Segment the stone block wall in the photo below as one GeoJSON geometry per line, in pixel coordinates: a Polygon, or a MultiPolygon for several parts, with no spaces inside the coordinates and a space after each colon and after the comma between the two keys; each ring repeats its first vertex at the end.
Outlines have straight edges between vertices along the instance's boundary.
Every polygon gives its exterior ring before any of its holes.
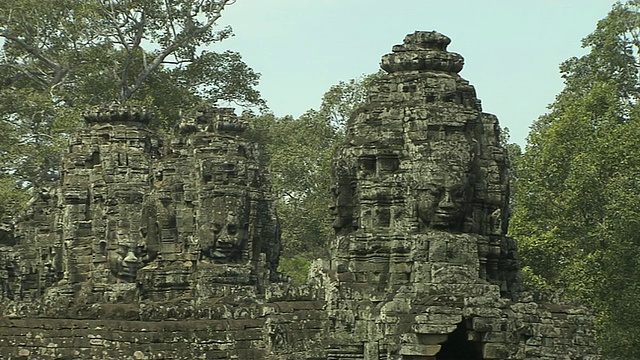
{"type": "Polygon", "coordinates": [[[290,359],[308,359],[321,358],[325,335],[330,328],[324,309],[324,302],[317,300],[316,289],[309,287],[293,288],[287,285],[274,284],[265,289],[265,297],[239,292],[230,296],[200,301],[185,298],[171,302],[153,302],[145,301],[111,304],[88,304],[83,308],[62,304],[53,310],[43,303],[30,304],[16,303],[4,309],[4,315],[0,322],[0,355],[4,359],[290,359]]]}

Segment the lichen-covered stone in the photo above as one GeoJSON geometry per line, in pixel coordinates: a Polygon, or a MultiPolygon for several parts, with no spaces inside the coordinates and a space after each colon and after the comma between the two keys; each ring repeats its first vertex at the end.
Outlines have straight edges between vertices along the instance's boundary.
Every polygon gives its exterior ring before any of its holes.
{"type": "Polygon", "coordinates": [[[8,359],[210,359],[337,360],[568,359],[597,360],[592,317],[587,310],[523,291],[515,241],[505,236],[508,224],[508,158],[500,143],[497,117],[483,113],[473,87],[458,75],[463,66],[462,56],[446,51],[450,39],[436,32],[416,32],[382,58],[381,67],[388,72],[370,85],[367,103],[347,122],[346,140],[334,157],[333,225],[336,234],[329,244],[330,258],[313,262],[308,284],[298,287],[281,281],[276,271],[280,249],[278,223],[269,192],[269,175],[257,160],[259,149],[242,135],[249,125],[228,109],[203,109],[180,123],[168,144],[146,126],[153,114],[137,107],[100,107],[84,114],[88,127],[71,141],[59,188],[40,190],[16,225],[0,227],[0,357],[8,359]]]}
{"type": "Polygon", "coordinates": [[[499,144],[499,127],[495,116],[482,112],[473,87],[456,73],[461,70],[462,58],[445,50],[450,39],[441,34],[433,32],[417,32],[407,36],[404,45],[395,46],[393,53],[383,57],[382,67],[390,73],[374,81],[369,90],[369,101],[347,125],[347,140],[335,160],[334,170],[337,179],[334,229],[337,235],[332,247],[334,258],[343,260],[335,267],[338,272],[348,272],[361,282],[371,282],[372,264],[377,262],[385,285],[407,285],[414,282],[423,282],[424,273],[418,281],[411,279],[415,272],[411,267],[424,268],[429,275],[429,281],[446,283],[456,270],[474,283],[478,277],[499,285],[504,296],[508,296],[519,290],[520,286],[514,243],[505,237],[508,219],[508,184],[506,151],[499,144]],[[460,67],[431,63],[432,59],[455,58],[460,67]],[[414,61],[419,65],[393,66],[414,61]]]}
{"type": "Polygon", "coordinates": [[[193,119],[185,119],[194,127],[167,145],[146,125],[151,115],[145,109],[132,107],[118,108],[97,108],[84,116],[89,127],[72,140],[62,170],[60,188],[43,190],[32,200],[27,213],[16,225],[16,267],[3,295],[7,299],[33,301],[59,296],[82,296],[87,303],[114,302],[138,299],[165,300],[184,297],[211,298],[229,292],[227,285],[241,285],[253,289],[271,277],[275,278],[280,248],[278,224],[270,197],[268,176],[257,160],[255,146],[240,135],[248,126],[229,109],[204,109],[193,119]]]}
{"type": "Polygon", "coordinates": [[[523,293],[515,241],[505,236],[508,224],[508,161],[506,152],[499,142],[499,126],[495,116],[483,113],[473,87],[458,75],[463,63],[462,57],[445,49],[451,40],[437,32],[416,32],[382,58],[381,67],[388,72],[371,83],[366,104],[347,123],[346,140],[334,159],[335,186],[333,207],[335,236],[330,245],[331,259],[316,276],[325,276],[327,311],[333,325],[328,358],[401,359],[580,359],[598,356],[593,341],[591,318],[583,310],[565,305],[545,306],[527,299],[523,293]],[[567,316],[572,311],[582,315],[567,316]]]}

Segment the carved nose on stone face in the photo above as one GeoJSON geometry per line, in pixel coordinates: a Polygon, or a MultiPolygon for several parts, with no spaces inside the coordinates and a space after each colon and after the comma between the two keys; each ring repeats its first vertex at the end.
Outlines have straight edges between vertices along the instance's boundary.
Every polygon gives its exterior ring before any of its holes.
{"type": "Polygon", "coordinates": [[[450,193],[447,191],[446,190],[442,199],[439,203],[439,207],[442,209],[449,209],[454,207],[454,204],[451,197],[450,193]]]}
{"type": "Polygon", "coordinates": [[[138,262],[138,259],[133,252],[129,251],[126,256],[123,260],[124,263],[134,263],[138,262]]]}

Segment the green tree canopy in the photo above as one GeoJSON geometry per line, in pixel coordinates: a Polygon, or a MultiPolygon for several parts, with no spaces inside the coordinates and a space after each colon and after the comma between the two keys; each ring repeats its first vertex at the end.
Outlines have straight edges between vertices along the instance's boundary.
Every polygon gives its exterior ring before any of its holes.
{"type": "Polygon", "coordinates": [[[567,59],[560,67],[566,86],[550,107],[549,113],[539,118],[532,127],[524,154],[517,162],[517,191],[515,195],[515,212],[510,224],[510,232],[520,245],[520,253],[528,270],[533,271],[539,281],[553,288],[565,290],[568,295],[593,307],[597,311],[601,344],[607,356],[614,358],[640,358],[640,340],[631,334],[640,329],[640,305],[636,299],[640,285],[640,204],[640,110],[638,106],[638,58],[640,26],[640,1],[634,0],[615,4],[608,16],[599,22],[595,31],[583,40],[583,46],[591,50],[584,57],[567,59]]]}
{"type": "Polygon", "coordinates": [[[215,24],[225,6],[234,2],[230,0],[185,0],[177,1],[155,0],[52,0],[44,2],[33,0],[16,0],[0,3],[0,37],[5,39],[2,55],[3,83],[10,85],[22,80],[49,91],[56,101],[73,104],[84,96],[83,100],[127,102],[148,83],[151,77],[159,71],[185,82],[181,84],[205,99],[216,101],[221,99],[247,102],[252,104],[259,101],[259,96],[251,87],[258,78],[248,70],[248,78],[229,86],[240,78],[226,63],[239,61],[238,55],[231,52],[220,54],[202,51],[202,47],[231,37],[231,28],[216,30],[215,24]]]}
{"type": "Polygon", "coordinates": [[[329,209],[332,204],[331,190],[333,183],[331,176],[331,160],[336,147],[342,142],[345,122],[366,99],[366,87],[375,75],[370,75],[347,81],[343,81],[333,86],[325,93],[319,110],[310,110],[298,118],[287,116],[279,118],[269,114],[251,118],[255,138],[263,147],[265,158],[268,162],[276,200],[277,211],[282,222],[282,239],[284,250],[281,262],[281,270],[293,278],[293,282],[302,282],[306,278],[307,268],[312,260],[323,255],[328,241],[333,232],[329,209]]]}
{"type": "Polygon", "coordinates": [[[59,159],[71,129],[82,126],[80,113],[88,106],[114,103],[148,105],[156,109],[155,126],[167,129],[177,122],[182,111],[188,110],[201,103],[234,102],[240,105],[265,107],[256,87],[259,76],[244,63],[238,53],[230,51],[219,53],[204,50],[207,46],[232,36],[230,28],[217,29],[215,25],[225,7],[234,0],[183,0],[179,1],[157,0],[14,0],[0,2],[0,129],[3,133],[0,143],[0,177],[13,180],[20,189],[45,185],[56,178],[59,159]]]}

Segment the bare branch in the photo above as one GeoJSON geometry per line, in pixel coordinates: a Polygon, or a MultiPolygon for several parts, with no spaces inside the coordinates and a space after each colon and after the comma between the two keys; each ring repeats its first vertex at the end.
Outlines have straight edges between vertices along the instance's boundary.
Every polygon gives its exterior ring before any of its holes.
{"type": "Polygon", "coordinates": [[[162,62],[162,64],[179,65],[187,63],[192,63],[193,61],[193,59],[187,59],[181,60],[176,58],[176,60],[172,61],[166,60],[162,62]]]}
{"type": "Polygon", "coordinates": [[[115,10],[112,3],[109,3],[111,12],[107,10],[101,2],[102,7],[103,11],[113,25],[116,30],[116,37],[123,46],[127,52],[130,51],[129,45],[127,40],[121,29],[121,25],[115,15],[115,10]]]}
{"type": "Polygon", "coordinates": [[[140,21],[136,22],[137,29],[136,34],[134,39],[133,48],[138,48],[140,45],[142,41],[144,34],[144,30],[146,23],[146,15],[144,12],[141,14],[141,18],[140,21]]]}
{"type": "MultiPolygon", "coordinates": [[[[174,25],[172,21],[169,21],[169,26],[173,36],[175,39],[177,36],[177,32],[174,25]]],[[[168,1],[169,0],[165,0],[165,5],[167,9],[167,13],[169,14],[169,18],[171,18],[172,15],[170,13],[170,5],[168,1]]]]}
{"type": "Polygon", "coordinates": [[[29,53],[45,63],[48,66],[52,69],[56,70],[62,67],[57,63],[44,56],[38,49],[30,45],[21,39],[12,35],[5,29],[0,35],[6,39],[11,41],[15,43],[29,53]]]}
{"type": "MultiPolygon", "coordinates": [[[[133,86],[127,89],[123,96],[123,102],[130,98],[132,94],[140,88],[146,79],[164,63],[166,58],[170,55],[193,39],[197,37],[210,29],[221,16],[221,13],[223,9],[230,0],[223,0],[212,13],[214,14],[203,26],[199,27],[189,26],[185,23],[185,28],[182,33],[175,37],[172,43],[168,46],[156,56],[149,66],[145,66],[144,70],[138,76],[133,86]]],[[[188,18],[186,20],[188,21],[192,18],[188,18]]]]}
{"type": "Polygon", "coordinates": [[[40,50],[30,45],[21,39],[12,35],[5,29],[0,35],[6,39],[12,41],[33,56],[40,60],[52,70],[54,71],[53,80],[49,83],[49,87],[53,86],[57,84],[62,81],[69,71],[70,70],[66,68],[57,63],[43,55],[40,50]]]}

